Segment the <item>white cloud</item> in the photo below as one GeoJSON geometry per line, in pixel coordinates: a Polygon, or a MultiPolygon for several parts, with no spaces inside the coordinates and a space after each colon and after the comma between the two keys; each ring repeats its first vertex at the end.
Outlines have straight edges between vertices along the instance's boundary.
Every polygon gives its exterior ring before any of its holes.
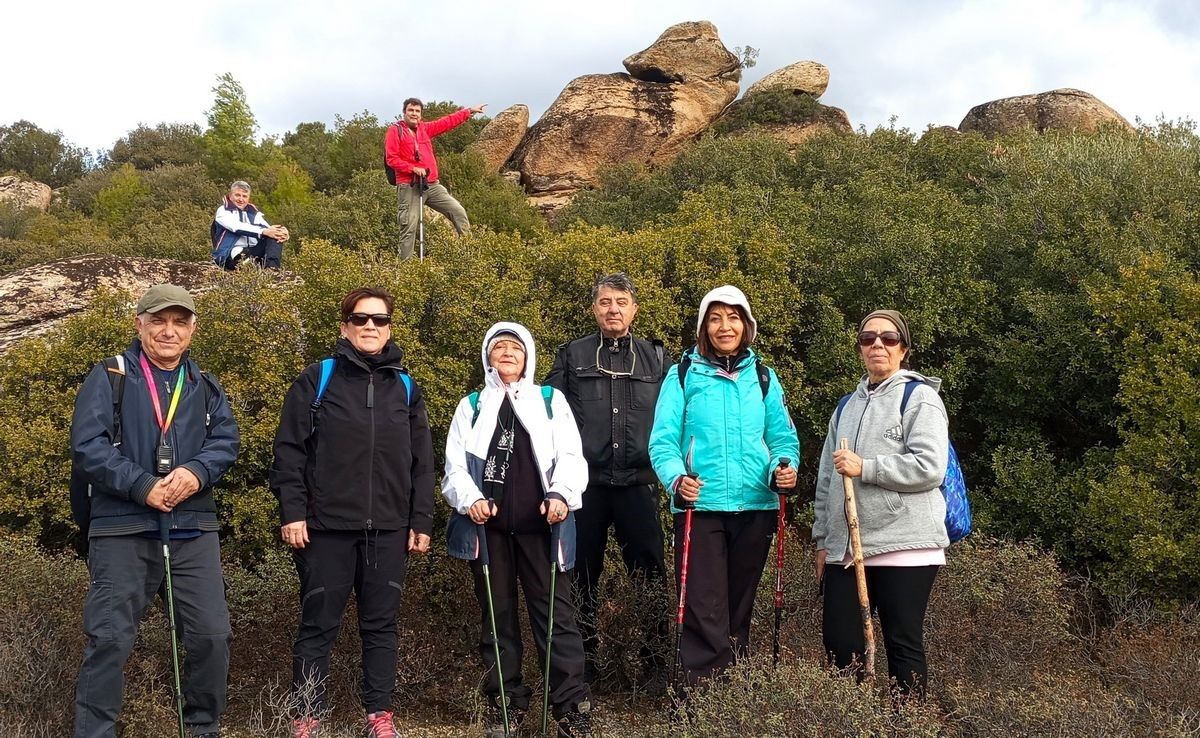
{"type": "Polygon", "coordinates": [[[1196,117],[1200,90],[1200,58],[1194,51],[1200,31],[1200,10],[1164,0],[1145,3],[1098,0],[979,2],[892,2],[877,0],[832,4],[816,0],[719,2],[597,3],[369,0],[352,3],[211,0],[208,4],[149,3],[22,3],[6,9],[6,56],[27,62],[0,79],[0,124],[24,117],[93,149],[104,148],[140,122],[203,121],[217,75],[228,70],[243,84],[264,134],[279,134],[306,120],[332,121],[334,114],[349,116],[366,109],[384,118],[395,115],[404,96],[489,104],[489,113],[522,101],[538,116],[569,80],[582,74],[620,71],[623,57],[650,44],[669,24],[686,20],[712,19],[728,47],[751,45],[761,50],[758,66],[747,71],[745,86],[776,68],[805,58],[829,65],[832,81],[823,101],[846,109],[854,123],[872,128],[897,115],[900,124],[920,130],[927,124],[957,124],[971,106],[994,98],[1069,86],[1092,92],[1131,119],[1196,117]]]}

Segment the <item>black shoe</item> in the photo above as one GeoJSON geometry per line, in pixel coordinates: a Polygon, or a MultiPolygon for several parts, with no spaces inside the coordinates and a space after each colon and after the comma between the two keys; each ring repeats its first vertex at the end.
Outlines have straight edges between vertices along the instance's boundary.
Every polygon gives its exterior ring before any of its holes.
{"type": "Polygon", "coordinates": [[[590,702],[585,701],[580,703],[572,710],[559,715],[556,721],[557,730],[556,737],[561,738],[593,738],[592,725],[590,715],[591,708],[590,702]]]}
{"type": "MultiPolygon", "coordinates": [[[[506,738],[504,727],[503,714],[498,706],[490,706],[485,715],[485,738],[506,738]]],[[[509,731],[507,736],[516,736],[524,720],[527,709],[510,705],[508,709],[509,731]]]]}

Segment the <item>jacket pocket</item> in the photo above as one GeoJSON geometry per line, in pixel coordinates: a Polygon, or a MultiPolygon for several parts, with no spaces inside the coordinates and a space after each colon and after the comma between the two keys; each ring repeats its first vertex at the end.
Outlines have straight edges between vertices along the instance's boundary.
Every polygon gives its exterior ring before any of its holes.
{"type": "Polygon", "coordinates": [[[874,486],[855,490],[858,492],[856,499],[861,526],[866,529],[880,529],[888,522],[900,516],[904,510],[904,503],[897,492],[881,487],[874,486]]]}

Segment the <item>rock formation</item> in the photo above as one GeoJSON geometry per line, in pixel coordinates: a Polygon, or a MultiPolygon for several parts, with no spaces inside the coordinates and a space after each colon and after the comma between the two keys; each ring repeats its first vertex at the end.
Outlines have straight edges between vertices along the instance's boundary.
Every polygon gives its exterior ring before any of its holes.
{"type": "Polygon", "coordinates": [[[961,132],[978,131],[989,137],[1001,133],[1032,126],[1039,133],[1048,130],[1075,130],[1093,132],[1105,124],[1134,129],[1120,114],[1091,94],[1078,89],[1064,88],[1041,93],[999,99],[973,107],[958,126],[961,132]]]}
{"type": "Polygon", "coordinates": [[[18,339],[42,335],[69,317],[84,310],[90,303],[97,289],[104,287],[125,291],[136,296],[153,284],[168,282],[196,291],[202,291],[214,282],[220,270],[210,263],[197,263],[158,259],[84,255],[45,263],[0,276],[0,352],[18,339]]]}
{"type": "Polygon", "coordinates": [[[667,29],[652,46],[625,59],[627,73],[586,75],[570,82],[538,122],[531,127],[509,162],[521,172],[522,182],[534,203],[548,211],[564,204],[578,188],[594,184],[600,167],[619,162],[654,164],[670,161],[686,143],[701,134],[737,95],[741,71],[738,59],[721,43],[715,27],[707,21],[681,23],[667,29]]]}
{"type": "Polygon", "coordinates": [[[529,127],[529,108],[523,104],[516,104],[502,111],[493,118],[481,131],[477,140],[470,147],[481,155],[489,172],[499,172],[523,138],[529,127]]]}
{"type": "Polygon", "coordinates": [[[44,212],[50,207],[53,192],[49,186],[40,182],[25,180],[15,176],[0,177],[0,200],[20,209],[27,208],[35,208],[44,212]]]}
{"type": "Polygon", "coordinates": [[[742,97],[725,111],[715,128],[718,133],[736,134],[748,131],[753,126],[795,148],[821,133],[851,133],[853,128],[846,112],[839,108],[823,105],[817,101],[827,88],[829,80],[829,69],[816,61],[800,61],[770,73],[751,86],[742,97]]]}
{"type": "Polygon", "coordinates": [[[830,76],[829,69],[824,65],[815,61],[800,61],[770,73],[749,87],[743,97],[749,97],[765,91],[780,88],[809,95],[815,99],[820,98],[827,88],[830,76]]]}

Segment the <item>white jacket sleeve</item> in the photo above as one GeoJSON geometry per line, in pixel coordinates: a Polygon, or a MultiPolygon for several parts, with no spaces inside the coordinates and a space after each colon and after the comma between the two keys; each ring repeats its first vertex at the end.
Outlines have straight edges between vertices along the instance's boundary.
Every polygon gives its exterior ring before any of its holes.
{"type": "Polygon", "coordinates": [[[588,465],[583,455],[581,440],[578,428],[565,395],[556,389],[553,393],[552,401],[553,417],[551,424],[556,454],[552,475],[548,487],[549,491],[562,496],[571,511],[578,510],[582,505],[582,495],[588,484],[588,465]]]}
{"type": "Polygon", "coordinates": [[[224,229],[239,235],[257,237],[261,236],[262,231],[269,227],[261,212],[258,213],[254,223],[243,221],[236,212],[224,207],[218,207],[215,214],[215,222],[224,229]]]}
{"type": "Polygon", "coordinates": [[[465,397],[460,400],[453,417],[446,441],[444,476],[442,483],[442,494],[449,505],[457,512],[466,515],[473,504],[484,498],[471,475],[467,465],[467,441],[472,431],[471,420],[473,413],[469,398],[465,397]]]}

